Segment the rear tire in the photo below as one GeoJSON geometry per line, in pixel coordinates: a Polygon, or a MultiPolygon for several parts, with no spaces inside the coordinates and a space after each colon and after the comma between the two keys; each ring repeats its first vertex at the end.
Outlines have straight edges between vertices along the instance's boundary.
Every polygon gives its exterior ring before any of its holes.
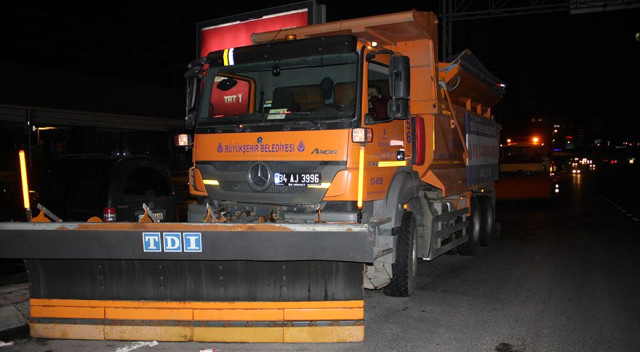
{"type": "Polygon", "coordinates": [[[457,248],[460,254],[469,256],[474,255],[478,252],[480,244],[481,239],[482,225],[482,218],[481,220],[482,210],[480,204],[481,203],[477,197],[471,197],[471,216],[469,220],[469,225],[467,228],[468,241],[457,248]]]}
{"type": "Polygon", "coordinates": [[[491,197],[480,197],[481,215],[481,223],[480,244],[483,246],[489,246],[492,241],[493,236],[494,232],[495,214],[494,206],[493,205],[493,201],[491,197]]]}
{"type": "Polygon", "coordinates": [[[405,297],[412,295],[415,290],[417,273],[417,228],[415,218],[411,212],[405,210],[401,225],[393,229],[394,235],[398,236],[397,243],[396,261],[392,265],[392,277],[391,281],[384,289],[384,294],[388,296],[405,297]]]}

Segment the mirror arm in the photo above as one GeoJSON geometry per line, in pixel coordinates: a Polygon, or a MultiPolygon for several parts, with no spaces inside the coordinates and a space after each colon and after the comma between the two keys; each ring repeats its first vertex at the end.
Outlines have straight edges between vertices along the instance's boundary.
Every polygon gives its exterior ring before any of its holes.
{"type": "Polygon", "coordinates": [[[366,60],[369,61],[373,59],[376,55],[381,54],[388,54],[392,56],[395,56],[395,54],[392,50],[386,49],[382,49],[384,50],[372,51],[366,54],[366,60]]]}

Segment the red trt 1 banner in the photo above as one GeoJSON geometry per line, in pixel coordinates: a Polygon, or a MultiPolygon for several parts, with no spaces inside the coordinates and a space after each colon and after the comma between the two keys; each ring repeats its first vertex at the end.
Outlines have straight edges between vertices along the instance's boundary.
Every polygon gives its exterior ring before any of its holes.
{"type": "Polygon", "coordinates": [[[221,24],[201,29],[200,38],[200,54],[203,58],[210,52],[224,49],[251,45],[251,34],[258,33],[293,27],[304,26],[308,24],[308,9],[301,9],[264,16],[260,18],[221,24]]]}

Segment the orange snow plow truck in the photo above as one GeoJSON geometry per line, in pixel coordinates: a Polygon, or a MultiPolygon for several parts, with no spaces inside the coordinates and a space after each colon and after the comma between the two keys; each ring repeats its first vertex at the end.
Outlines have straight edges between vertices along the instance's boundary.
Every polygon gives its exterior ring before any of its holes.
{"type": "Polygon", "coordinates": [[[383,289],[388,296],[409,296],[415,291],[418,259],[431,260],[455,248],[462,255],[472,255],[491,240],[494,226],[494,182],[498,175],[498,127],[490,111],[503,95],[503,86],[467,50],[448,63],[437,61],[437,19],[433,13],[410,11],[254,34],[253,45],[214,51],[190,64],[187,73],[187,124],[192,130],[193,166],[189,172],[190,192],[198,201],[190,205],[187,223],[99,223],[5,223],[0,226],[0,257],[26,259],[30,282],[31,305],[30,330],[33,337],[85,339],[245,342],[344,342],[364,340],[364,289],[383,289]]]}

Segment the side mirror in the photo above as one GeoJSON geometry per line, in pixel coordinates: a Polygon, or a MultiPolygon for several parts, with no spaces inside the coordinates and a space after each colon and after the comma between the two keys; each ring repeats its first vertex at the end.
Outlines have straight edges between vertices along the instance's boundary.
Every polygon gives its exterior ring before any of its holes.
{"type": "Polygon", "coordinates": [[[410,88],[410,64],[409,57],[405,56],[393,56],[390,58],[389,71],[389,88],[392,99],[389,102],[387,108],[389,117],[396,119],[407,119],[410,114],[409,108],[410,88]]]}
{"type": "Polygon", "coordinates": [[[392,98],[409,99],[410,95],[410,66],[409,57],[405,56],[393,56],[390,58],[389,71],[389,81],[390,93],[392,98]]]}
{"type": "Polygon", "coordinates": [[[187,83],[185,93],[186,100],[185,109],[185,127],[190,130],[195,126],[195,107],[197,86],[198,82],[196,77],[187,79],[187,83]]]}
{"type": "Polygon", "coordinates": [[[394,98],[388,102],[387,108],[387,112],[388,116],[394,119],[408,119],[410,114],[409,109],[409,99],[404,99],[394,98]]]}
{"type": "Polygon", "coordinates": [[[188,111],[185,117],[185,128],[189,130],[192,130],[195,126],[195,119],[194,112],[192,111],[188,111]]]}
{"type": "Polygon", "coordinates": [[[193,60],[187,65],[188,69],[184,75],[184,78],[189,79],[193,78],[198,77],[200,73],[204,70],[204,65],[207,63],[206,58],[201,58],[193,60]]]}
{"type": "Polygon", "coordinates": [[[191,61],[188,65],[188,69],[184,76],[186,80],[186,87],[185,91],[186,101],[185,108],[186,112],[185,117],[185,125],[187,129],[192,129],[195,125],[195,111],[198,83],[202,77],[205,66],[207,63],[207,58],[200,58],[191,61]]]}

